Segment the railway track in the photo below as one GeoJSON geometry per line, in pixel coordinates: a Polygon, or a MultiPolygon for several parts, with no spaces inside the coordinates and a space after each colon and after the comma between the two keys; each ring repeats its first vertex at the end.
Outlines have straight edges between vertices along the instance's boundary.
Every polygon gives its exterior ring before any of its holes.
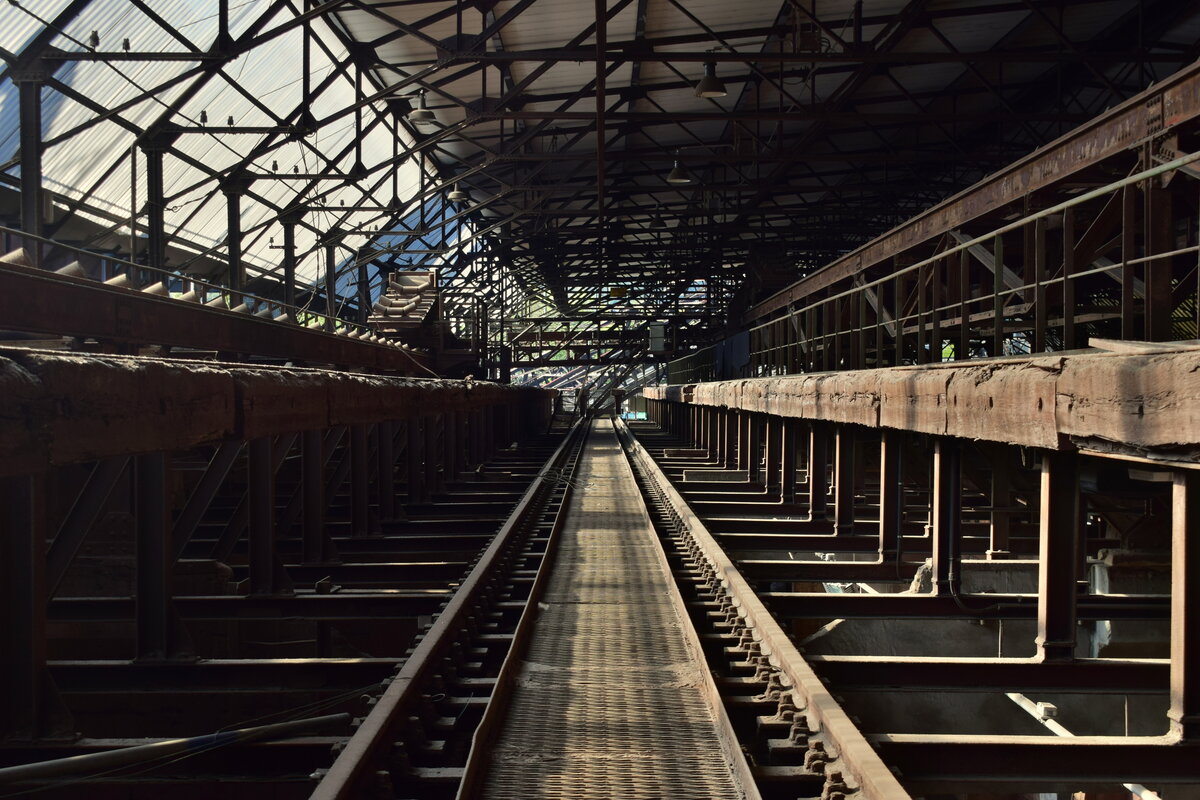
{"type": "Polygon", "coordinates": [[[602,420],[578,424],[554,452],[491,545],[482,553],[465,581],[368,708],[328,770],[319,771],[313,798],[648,797],[838,798],[847,796],[901,798],[908,796],[721,549],[624,424],[602,420]]]}

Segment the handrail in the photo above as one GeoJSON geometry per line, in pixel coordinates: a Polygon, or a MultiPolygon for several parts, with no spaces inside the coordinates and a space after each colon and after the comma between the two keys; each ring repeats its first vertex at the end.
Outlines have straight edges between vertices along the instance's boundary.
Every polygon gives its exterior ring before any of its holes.
{"type": "MultiPolygon", "coordinates": [[[[253,294],[243,290],[237,290],[201,279],[189,274],[138,263],[124,258],[101,253],[82,247],[29,233],[18,228],[0,225],[0,233],[48,245],[82,255],[101,258],[106,261],[122,265],[129,269],[155,273],[162,277],[162,282],[172,278],[177,278],[189,281],[194,284],[199,284],[220,294],[236,295],[244,299],[248,298],[262,305],[312,316],[341,327],[365,332],[369,330],[368,326],[338,317],[332,317],[322,312],[253,294]]],[[[296,323],[300,327],[310,327],[296,323]]]]}

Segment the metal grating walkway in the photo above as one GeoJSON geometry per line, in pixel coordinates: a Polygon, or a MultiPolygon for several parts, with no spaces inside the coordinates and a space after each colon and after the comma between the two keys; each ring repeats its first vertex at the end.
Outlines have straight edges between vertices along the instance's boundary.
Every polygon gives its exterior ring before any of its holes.
{"type": "Polygon", "coordinates": [[[587,442],[548,586],[504,724],[488,761],[483,798],[568,798],[572,800],[662,798],[742,798],[704,693],[704,656],[692,649],[672,599],[672,580],[642,510],[642,501],[609,420],[596,420],[587,442]]]}

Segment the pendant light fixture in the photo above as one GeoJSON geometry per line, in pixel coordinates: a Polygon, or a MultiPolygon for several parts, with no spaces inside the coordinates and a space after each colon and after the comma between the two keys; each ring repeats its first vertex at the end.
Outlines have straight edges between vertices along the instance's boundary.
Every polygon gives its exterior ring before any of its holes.
{"type": "Polygon", "coordinates": [[[469,195],[465,191],[460,190],[458,182],[455,182],[451,191],[447,195],[447,200],[454,202],[465,202],[469,199],[469,195]]]}
{"type": "Polygon", "coordinates": [[[673,167],[666,179],[667,182],[673,184],[692,184],[694,180],[688,171],[682,165],[677,152],[673,167]]]}
{"type": "Polygon", "coordinates": [[[436,118],[433,112],[427,108],[425,94],[425,90],[421,90],[419,94],[417,107],[408,112],[407,119],[410,123],[417,124],[428,124],[434,122],[436,118]]]}
{"type": "Polygon", "coordinates": [[[695,86],[695,97],[710,98],[723,97],[727,95],[727,90],[724,84],[716,74],[716,62],[710,61],[704,63],[703,76],[695,86]]]}

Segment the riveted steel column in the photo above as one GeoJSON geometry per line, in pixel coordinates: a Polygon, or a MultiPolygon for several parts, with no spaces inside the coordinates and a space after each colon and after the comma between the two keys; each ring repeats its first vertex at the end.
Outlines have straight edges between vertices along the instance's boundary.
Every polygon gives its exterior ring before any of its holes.
{"type": "Polygon", "coordinates": [[[281,215],[279,219],[283,229],[283,264],[284,302],[288,307],[285,312],[287,319],[296,322],[295,306],[296,302],[296,252],[295,231],[296,225],[300,223],[303,213],[302,209],[294,208],[281,215]]]}
{"type": "Polygon", "coordinates": [[[166,456],[161,453],[139,456],[136,460],[136,583],[135,604],[137,660],[163,661],[172,655],[171,627],[172,623],[170,582],[173,564],[173,554],[170,547],[170,522],[166,500],[166,456]]]}
{"type": "Polygon", "coordinates": [[[422,461],[424,440],[421,417],[411,417],[406,422],[406,474],[407,496],[408,504],[416,504],[423,501],[424,468],[422,461]]]}
{"type": "Polygon", "coordinates": [[[828,506],[827,497],[828,484],[827,480],[828,450],[828,429],[823,423],[810,424],[809,436],[810,442],[807,474],[809,511],[811,519],[826,518],[828,506]]]}
{"type": "Polygon", "coordinates": [[[835,532],[840,535],[849,535],[853,533],[855,508],[854,504],[856,471],[855,466],[855,456],[856,436],[854,430],[846,426],[839,426],[836,431],[835,440],[834,472],[835,532]]]}
{"type": "Polygon", "coordinates": [[[716,409],[710,408],[704,409],[708,415],[708,457],[714,461],[720,461],[721,453],[721,416],[716,409]]]}
{"type": "Polygon", "coordinates": [[[394,424],[391,420],[378,423],[377,430],[378,486],[379,490],[379,514],[380,520],[393,520],[395,516],[395,485],[394,474],[395,458],[393,444],[394,424]]]}
{"type": "Polygon", "coordinates": [[[231,307],[235,307],[241,303],[240,293],[245,285],[245,270],[242,258],[241,202],[241,197],[249,188],[249,181],[239,176],[231,176],[221,183],[221,189],[226,198],[228,234],[227,232],[228,266],[227,284],[231,295],[229,303],[231,307]]]}
{"type": "MultiPolygon", "coordinates": [[[[48,75],[43,69],[32,69],[14,70],[10,75],[18,87],[21,183],[21,229],[33,236],[42,236],[44,231],[43,207],[42,168],[43,139],[42,134],[41,93],[43,83],[48,75]]],[[[41,266],[42,243],[31,241],[26,249],[33,266],[41,266]]]]}
{"type": "Polygon", "coordinates": [[[933,582],[935,594],[958,594],[960,585],[962,488],[961,483],[961,445],[956,439],[938,438],[935,443],[933,458],[932,539],[933,582]]]}
{"type": "Polygon", "coordinates": [[[45,703],[48,679],[46,671],[46,630],[45,545],[47,537],[44,475],[0,478],[0,577],[0,667],[0,680],[4,688],[0,695],[0,739],[27,741],[39,737],[44,727],[45,703]]]}
{"type": "Polygon", "coordinates": [[[324,527],[326,504],[325,500],[323,438],[321,430],[311,430],[303,432],[301,445],[302,495],[302,562],[307,563],[321,563],[326,560],[324,527]]]}
{"type": "Polygon", "coordinates": [[[749,412],[737,411],[736,416],[736,468],[740,470],[748,470],[750,462],[751,432],[754,426],[752,416],[749,412]]]}
{"type": "Polygon", "coordinates": [[[351,516],[351,535],[358,537],[370,535],[369,504],[370,473],[369,458],[369,426],[365,424],[350,425],[350,449],[351,467],[350,490],[351,516]]]}
{"type": "Polygon", "coordinates": [[[335,320],[337,316],[337,297],[336,282],[337,260],[337,246],[343,235],[340,231],[329,231],[325,243],[325,269],[324,280],[325,302],[325,314],[327,318],[324,324],[324,330],[332,332],[335,328],[335,320]]]}
{"type": "Polygon", "coordinates": [[[899,557],[903,515],[902,463],[901,453],[903,436],[900,431],[885,429],[882,433],[880,448],[880,486],[879,553],[881,562],[890,563],[897,561],[899,557]]]}
{"type": "Polygon", "coordinates": [[[423,442],[422,446],[424,470],[423,493],[424,502],[430,502],[434,493],[438,490],[438,482],[440,465],[436,459],[437,449],[436,445],[437,437],[437,415],[427,415],[422,418],[422,430],[423,442]]]}
{"type": "Polygon", "coordinates": [[[1046,452],[1042,460],[1039,535],[1038,629],[1036,644],[1040,660],[1068,660],[1074,657],[1077,627],[1077,605],[1081,534],[1080,525],[1080,498],[1077,484],[1078,460],[1074,453],[1046,452]]]}
{"type": "Polygon", "coordinates": [[[248,556],[250,593],[257,595],[273,594],[275,590],[275,511],[274,470],[271,437],[260,437],[250,441],[248,448],[248,524],[249,552],[248,556]]]}
{"type": "Polygon", "coordinates": [[[358,322],[365,325],[370,311],[370,292],[367,266],[369,259],[361,251],[356,252],[357,272],[358,316],[358,322]]]}
{"type": "Polygon", "coordinates": [[[1200,628],[1196,618],[1200,613],[1200,475],[1190,469],[1176,473],[1173,490],[1172,535],[1170,711],[1171,732],[1183,739],[1195,741],[1200,735],[1200,628]]]}
{"type": "Polygon", "coordinates": [[[994,456],[992,464],[991,489],[991,501],[993,509],[990,514],[988,559],[1001,559],[1010,556],[1011,509],[1012,505],[1010,470],[1008,463],[994,456]]]}
{"type": "Polygon", "coordinates": [[[746,451],[745,461],[748,472],[748,478],[751,483],[758,483],[762,478],[762,463],[761,459],[762,439],[762,427],[763,421],[757,414],[747,413],[745,433],[746,451]]]}
{"type": "Polygon", "coordinates": [[[442,459],[444,467],[444,482],[449,483],[455,481],[459,472],[460,430],[459,413],[455,411],[449,411],[444,414],[444,432],[442,454],[442,459]]]}
{"type": "Polygon", "coordinates": [[[736,412],[726,409],[723,413],[723,438],[723,467],[727,469],[736,468],[737,460],[737,447],[738,425],[739,421],[736,412]]]}
{"type": "Polygon", "coordinates": [[[765,416],[764,423],[766,428],[765,435],[766,444],[764,462],[765,487],[768,493],[774,496],[779,496],[783,461],[781,449],[782,445],[782,434],[783,422],[782,418],[774,416],[765,416]]]}
{"type": "Polygon", "coordinates": [[[782,425],[780,451],[781,459],[780,490],[781,502],[788,504],[795,503],[797,482],[798,450],[800,443],[800,420],[785,417],[782,425]]]}

